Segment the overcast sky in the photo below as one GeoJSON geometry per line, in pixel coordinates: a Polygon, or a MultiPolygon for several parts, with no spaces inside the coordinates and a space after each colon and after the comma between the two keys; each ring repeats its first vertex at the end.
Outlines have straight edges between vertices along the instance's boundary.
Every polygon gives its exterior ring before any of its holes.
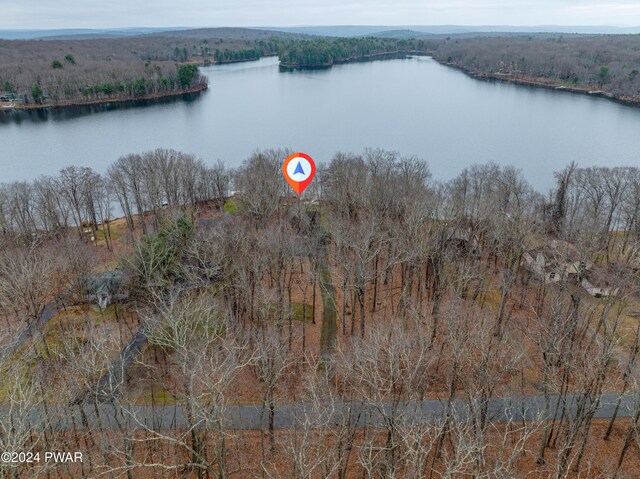
{"type": "Polygon", "coordinates": [[[95,28],[141,26],[282,26],[368,24],[385,25],[436,25],[440,24],[473,25],[603,25],[640,26],[640,0],[634,0],[387,0],[122,0],[0,0],[0,28],[8,29],[53,28],[95,28]]]}

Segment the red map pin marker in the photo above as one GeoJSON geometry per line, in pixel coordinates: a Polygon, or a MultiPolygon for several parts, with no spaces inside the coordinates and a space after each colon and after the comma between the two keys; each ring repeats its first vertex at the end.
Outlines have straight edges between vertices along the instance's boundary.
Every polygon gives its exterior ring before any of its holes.
{"type": "Polygon", "coordinates": [[[312,158],[307,154],[298,152],[293,154],[286,158],[282,166],[283,176],[292,188],[297,194],[301,194],[306,189],[313,179],[316,171],[316,167],[312,158]]]}

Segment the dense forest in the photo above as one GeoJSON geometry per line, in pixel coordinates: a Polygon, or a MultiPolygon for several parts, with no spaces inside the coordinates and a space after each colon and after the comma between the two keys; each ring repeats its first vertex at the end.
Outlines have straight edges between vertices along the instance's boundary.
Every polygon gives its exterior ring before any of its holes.
{"type": "Polygon", "coordinates": [[[640,36],[636,35],[513,35],[472,37],[468,35],[389,38],[322,38],[268,31],[221,28],[179,31],[112,39],[0,41],[0,95],[2,99],[18,101],[22,105],[55,105],[161,96],[206,88],[206,79],[195,69],[184,64],[221,63],[256,60],[266,55],[278,55],[284,69],[325,67],[340,63],[411,53],[431,54],[440,62],[458,67],[477,76],[583,91],[592,91],[635,103],[640,97],[640,36]]]}
{"type": "Polygon", "coordinates": [[[399,54],[419,51],[424,53],[426,44],[423,40],[382,38],[340,38],[336,39],[315,39],[290,42],[281,49],[279,54],[282,67],[300,68],[317,67],[326,67],[338,63],[342,63],[357,60],[365,60],[372,57],[393,54],[399,54]]]}
{"type": "Polygon", "coordinates": [[[318,168],[315,180],[300,199],[292,194],[280,171],[288,150],[256,151],[237,168],[207,163],[189,154],[164,149],[122,156],[102,172],[70,166],[56,175],[0,186],[0,364],[4,381],[0,393],[0,440],[6,452],[82,451],[83,463],[0,462],[0,476],[16,478],[128,477],[133,478],[365,478],[636,478],[640,469],[640,362],[640,170],[636,167],[559,168],[551,194],[536,192],[516,168],[493,164],[473,165],[447,181],[434,181],[425,160],[369,148],[360,154],[339,153],[318,168]],[[113,303],[98,303],[109,290],[113,303]]]}
{"type": "Polygon", "coordinates": [[[205,88],[206,80],[195,67],[187,64],[222,62],[256,59],[263,55],[277,53],[283,38],[295,38],[295,35],[251,30],[221,28],[171,32],[115,39],[43,40],[0,41],[0,94],[6,99],[14,99],[26,105],[52,105],[158,96],[205,88]]]}
{"type": "Polygon", "coordinates": [[[498,78],[530,81],[553,86],[590,90],[601,90],[621,99],[640,99],[640,35],[571,35],[539,36],[530,35],[524,36],[464,38],[452,36],[432,44],[434,57],[444,63],[452,64],[472,73],[498,78]]]}

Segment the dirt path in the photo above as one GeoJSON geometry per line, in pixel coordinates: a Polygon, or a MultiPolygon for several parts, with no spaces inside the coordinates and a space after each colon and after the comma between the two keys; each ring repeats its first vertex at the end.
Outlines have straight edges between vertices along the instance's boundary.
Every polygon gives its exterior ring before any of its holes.
{"type": "Polygon", "coordinates": [[[320,281],[320,288],[323,304],[323,315],[321,331],[320,349],[322,357],[330,357],[335,350],[337,338],[337,317],[336,308],[335,291],[329,266],[328,264],[327,239],[323,237],[319,240],[318,251],[318,273],[320,281]]]}

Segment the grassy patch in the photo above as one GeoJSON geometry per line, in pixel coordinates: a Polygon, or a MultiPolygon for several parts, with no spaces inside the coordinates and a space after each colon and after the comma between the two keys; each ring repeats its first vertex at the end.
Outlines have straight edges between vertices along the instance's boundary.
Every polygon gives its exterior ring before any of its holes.
{"type": "MultiPolygon", "coordinates": [[[[607,321],[611,328],[616,321],[616,317],[619,313],[618,326],[615,335],[615,339],[622,348],[627,349],[632,349],[635,340],[636,330],[640,316],[640,303],[632,298],[627,298],[620,300],[613,298],[593,298],[584,291],[581,291],[583,303],[588,305],[588,311],[593,314],[593,320],[594,324],[598,322],[604,313],[608,301],[614,302],[607,314],[607,321]]],[[[603,335],[607,333],[603,323],[598,332],[603,335]]]]}
{"type": "Polygon", "coordinates": [[[94,325],[98,325],[108,323],[118,323],[118,317],[122,318],[126,312],[126,305],[118,304],[113,304],[101,311],[97,305],[79,306],[68,307],[57,314],[49,321],[44,330],[45,334],[49,334],[53,329],[57,332],[60,328],[65,329],[83,327],[87,321],[94,325]]]}
{"type": "Polygon", "coordinates": [[[236,199],[234,198],[229,198],[229,199],[224,205],[223,209],[224,211],[233,215],[236,216],[240,215],[242,212],[242,206],[240,202],[236,199]]]}
{"type": "Polygon", "coordinates": [[[483,301],[483,306],[489,306],[493,310],[497,311],[499,307],[502,295],[502,294],[499,288],[495,288],[493,289],[489,289],[484,292],[483,301]]]}
{"type": "MultiPolygon", "coordinates": [[[[128,225],[125,218],[118,218],[116,219],[112,219],[109,225],[105,227],[109,230],[110,235],[110,239],[115,242],[119,242],[124,236],[127,230],[128,225]]],[[[97,231],[95,236],[97,241],[101,242],[105,240],[105,233],[101,224],[97,231]]]]}
{"type": "Polygon", "coordinates": [[[313,319],[313,308],[311,305],[300,303],[292,303],[291,305],[292,315],[292,319],[296,321],[303,321],[311,322],[313,319]]]}
{"type": "Polygon", "coordinates": [[[154,404],[173,405],[179,403],[178,398],[168,391],[163,389],[160,390],[156,389],[157,390],[147,392],[138,398],[136,402],[140,404],[154,404]]]}
{"type": "Polygon", "coordinates": [[[45,339],[46,345],[41,341],[34,342],[34,347],[39,356],[59,364],[66,364],[72,358],[76,356],[83,350],[87,340],[83,337],[78,336],[68,337],[63,340],[59,335],[48,335],[45,339]]]}
{"type": "Polygon", "coordinates": [[[262,316],[266,321],[278,321],[283,320],[287,321],[289,320],[300,321],[304,320],[309,321],[313,321],[313,307],[308,304],[298,303],[292,302],[287,309],[286,303],[283,310],[280,305],[274,302],[269,302],[264,304],[265,305],[262,316]]]}
{"type": "Polygon", "coordinates": [[[618,335],[619,337],[620,344],[624,347],[628,349],[632,349],[635,339],[635,335],[638,324],[638,319],[635,315],[627,314],[623,314],[621,319],[621,323],[618,335]]]}

